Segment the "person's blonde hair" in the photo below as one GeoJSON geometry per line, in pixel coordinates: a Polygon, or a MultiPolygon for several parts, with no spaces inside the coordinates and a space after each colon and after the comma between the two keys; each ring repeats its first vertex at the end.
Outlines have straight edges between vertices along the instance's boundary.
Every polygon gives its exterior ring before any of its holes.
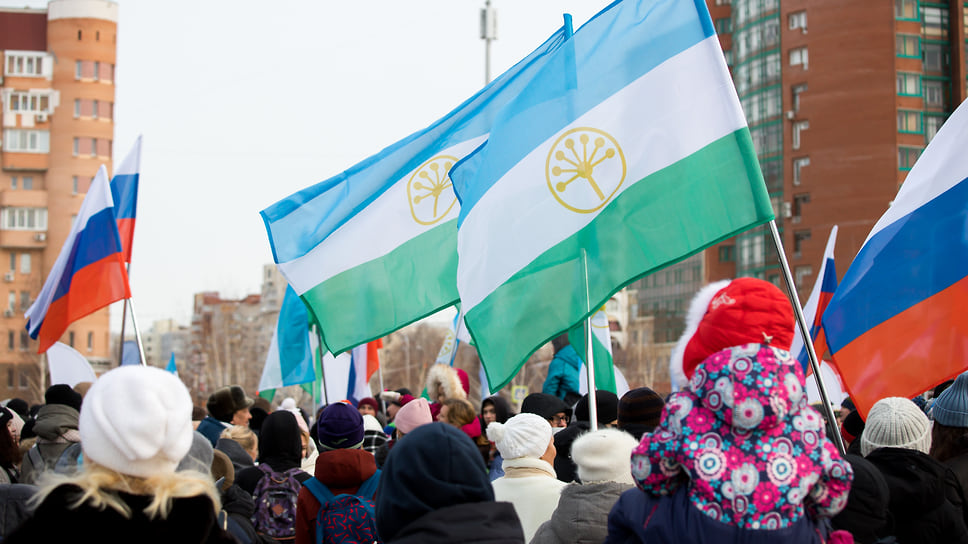
{"type": "Polygon", "coordinates": [[[144,509],[144,513],[151,519],[159,518],[166,519],[171,510],[173,499],[200,496],[207,496],[212,502],[215,513],[221,509],[220,498],[210,475],[192,471],[170,472],[146,478],[137,477],[123,474],[93,462],[89,459],[84,459],[84,468],[72,476],[67,476],[51,472],[44,473],[40,478],[40,486],[36,495],[29,500],[29,507],[34,510],[56,488],[67,483],[81,488],[81,495],[68,507],[72,509],[89,502],[92,507],[99,509],[110,507],[127,519],[131,519],[131,508],[118,496],[119,492],[137,495],[152,496],[152,502],[144,509]]]}
{"type": "Polygon", "coordinates": [[[224,430],[219,437],[230,439],[240,444],[244,450],[249,451],[256,450],[257,440],[256,434],[247,426],[233,425],[224,430]]]}

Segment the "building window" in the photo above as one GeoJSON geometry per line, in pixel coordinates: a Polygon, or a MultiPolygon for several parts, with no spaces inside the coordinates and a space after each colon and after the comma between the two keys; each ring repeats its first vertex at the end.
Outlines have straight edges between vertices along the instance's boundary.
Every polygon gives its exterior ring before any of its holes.
{"type": "Polygon", "coordinates": [[[18,179],[16,176],[12,176],[11,179],[11,189],[15,191],[18,187],[18,179]]]}
{"type": "Polygon", "coordinates": [[[795,267],[795,284],[798,289],[803,289],[805,285],[805,279],[812,275],[812,266],[808,265],[795,267]]]}
{"type": "Polygon", "coordinates": [[[14,253],[10,253],[10,269],[9,267],[10,272],[14,272],[16,269],[16,254],[14,253]]]}
{"type": "Polygon", "coordinates": [[[734,246],[730,245],[725,246],[720,246],[718,251],[719,255],[719,262],[732,262],[735,260],[734,251],[734,246]]]}
{"type": "Polygon", "coordinates": [[[3,145],[4,151],[28,153],[49,153],[49,131],[41,130],[7,129],[4,132],[3,145]]]}
{"type": "Polygon", "coordinates": [[[7,52],[5,56],[4,72],[4,76],[32,77],[44,76],[45,63],[44,59],[47,55],[43,53],[15,53],[7,52]]]}
{"type": "Polygon", "coordinates": [[[6,111],[27,114],[42,114],[51,112],[50,103],[50,91],[13,91],[8,94],[6,104],[5,102],[6,111]]]}
{"type": "Polygon", "coordinates": [[[16,302],[16,291],[10,291],[8,295],[8,303],[7,310],[11,313],[14,311],[16,302]]]}
{"type": "MultiPolygon", "coordinates": [[[[15,372],[14,368],[10,367],[7,372],[8,376],[8,388],[12,389],[15,385],[15,372]]],[[[11,330],[10,334],[11,340],[11,344],[13,340],[13,333],[11,330]]],[[[13,345],[10,346],[10,351],[13,351],[13,345]]]]}
{"type": "Polygon", "coordinates": [[[808,52],[807,47],[800,47],[789,50],[790,66],[802,66],[804,70],[808,70],[808,52]]]}
{"type": "MultiPolygon", "coordinates": [[[[27,374],[22,368],[19,373],[19,381],[20,389],[25,390],[29,388],[29,382],[27,374]]],[[[26,331],[21,333],[22,346],[22,350],[26,351],[28,348],[27,343],[23,340],[29,340],[26,331]]]]}
{"type": "Polygon", "coordinates": [[[927,39],[948,40],[949,16],[948,7],[932,6],[921,6],[922,24],[922,32],[927,39]]]}
{"type": "Polygon", "coordinates": [[[792,166],[793,166],[793,186],[799,186],[802,181],[802,169],[810,164],[810,157],[801,157],[799,158],[794,158],[792,166]]]}
{"type": "Polygon", "coordinates": [[[921,120],[921,112],[919,111],[899,110],[897,115],[898,131],[902,133],[922,133],[921,120]]]}
{"type": "Polygon", "coordinates": [[[763,235],[758,234],[747,235],[739,238],[738,243],[739,248],[738,259],[738,266],[743,267],[750,267],[763,266],[765,259],[765,243],[763,235]]]}
{"type": "Polygon", "coordinates": [[[20,291],[20,311],[25,312],[30,306],[30,295],[29,291],[20,291]]]}
{"type": "Polygon", "coordinates": [[[810,202],[810,193],[801,193],[793,196],[791,215],[792,214],[791,222],[795,223],[799,223],[801,220],[805,205],[810,202]]]}
{"type": "Polygon", "coordinates": [[[920,84],[921,82],[919,73],[911,73],[899,72],[896,76],[896,86],[897,94],[903,96],[919,96],[921,93],[920,84]]]}
{"type": "Polygon", "coordinates": [[[87,337],[87,349],[89,352],[93,351],[94,333],[92,332],[88,332],[87,337]]]}
{"type": "Polygon", "coordinates": [[[731,33],[731,19],[728,17],[715,20],[715,27],[718,34],[724,34],[731,33]]]}
{"type": "Polygon", "coordinates": [[[753,143],[759,157],[763,157],[777,154],[782,152],[782,131],[783,125],[779,122],[775,122],[769,124],[751,128],[750,130],[753,143]]]}
{"type": "Polygon", "coordinates": [[[71,347],[75,347],[75,335],[74,331],[69,331],[68,336],[68,345],[71,347]]]}
{"type": "Polygon", "coordinates": [[[7,207],[0,210],[0,225],[3,229],[14,230],[47,231],[47,208],[39,208],[7,207]]]}
{"type": "Polygon", "coordinates": [[[725,5],[729,5],[731,4],[731,0],[716,0],[715,3],[715,5],[720,6],[725,5]]]}
{"type": "Polygon", "coordinates": [[[946,48],[943,44],[927,42],[923,46],[923,61],[925,70],[931,72],[941,72],[948,63],[947,60],[946,48]]]}
{"type": "Polygon", "coordinates": [[[807,29],[807,15],[806,11],[799,11],[789,14],[788,16],[789,30],[801,29],[805,33],[807,29]]]}
{"type": "Polygon", "coordinates": [[[93,78],[95,81],[99,80],[100,74],[100,62],[98,61],[94,61],[93,66],[93,78]]]}
{"type": "Polygon", "coordinates": [[[798,112],[800,111],[801,103],[801,94],[808,90],[808,86],[805,82],[802,84],[794,85],[791,87],[793,111],[798,112]]]}
{"type": "Polygon", "coordinates": [[[8,351],[14,351],[15,349],[15,333],[13,330],[9,331],[8,332],[8,351]]]}
{"type": "MultiPolygon", "coordinates": [[[[31,253],[20,253],[20,272],[23,274],[30,274],[32,268],[31,257],[31,253]]],[[[11,262],[13,266],[13,259],[12,257],[11,262]]],[[[13,270],[13,267],[10,269],[13,270]]],[[[12,253],[11,256],[13,257],[12,253]]]]}
{"type": "Polygon", "coordinates": [[[33,188],[32,183],[33,179],[32,176],[23,176],[22,180],[23,184],[23,189],[26,190],[32,190],[33,188]]]}
{"type": "Polygon", "coordinates": [[[100,37],[100,35],[99,31],[96,31],[96,41],[99,41],[100,37]]]}
{"type": "Polygon", "coordinates": [[[925,105],[929,107],[947,109],[947,84],[944,80],[929,79],[925,79],[923,83],[925,105]]]}
{"type": "Polygon", "coordinates": [[[746,96],[741,101],[741,105],[747,118],[748,124],[755,124],[775,118],[779,117],[782,111],[781,89],[778,85],[746,96]]]}
{"type": "Polygon", "coordinates": [[[920,36],[916,35],[898,34],[896,36],[896,54],[898,57],[911,58],[921,58],[921,47],[920,36]]]}
{"type": "Polygon", "coordinates": [[[83,75],[83,61],[79,60],[75,62],[75,79],[81,79],[83,75]]]}
{"type": "Polygon", "coordinates": [[[794,245],[793,258],[798,259],[802,257],[802,250],[803,242],[810,240],[811,236],[811,231],[807,230],[801,231],[794,231],[794,245]]]}
{"type": "Polygon", "coordinates": [[[98,155],[97,151],[97,147],[98,139],[92,137],[91,142],[90,151],[90,155],[91,157],[95,157],[98,155]]]}
{"type": "Polygon", "coordinates": [[[905,20],[918,20],[918,0],[895,0],[895,15],[896,19],[905,20]]]}
{"type": "Polygon", "coordinates": [[[73,156],[78,156],[79,154],[79,138],[75,137],[73,138],[72,151],[73,156]]]}
{"type": "Polygon", "coordinates": [[[74,102],[74,118],[76,118],[80,117],[81,113],[81,100],[79,99],[75,99],[74,102]]]}
{"type": "Polygon", "coordinates": [[[928,114],[924,116],[924,130],[926,143],[930,143],[946,119],[946,115],[928,114]]]}
{"type": "Polygon", "coordinates": [[[99,115],[99,101],[97,100],[93,100],[92,103],[92,118],[94,119],[98,119],[99,115]]]}
{"type": "Polygon", "coordinates": [[[800,148],[801,144],[801,132],[809,128],[809,121],[801,120],[793,123],[792,140],[792,149],[796,150],[800,148]]]}
{"type": "Polygon", "coordinates": [[[923,150],[923,148],[915,147],[902,146],[898,148],[898,159],[899,169],[905,171],[910,170],[914,165],[923,150]]]}

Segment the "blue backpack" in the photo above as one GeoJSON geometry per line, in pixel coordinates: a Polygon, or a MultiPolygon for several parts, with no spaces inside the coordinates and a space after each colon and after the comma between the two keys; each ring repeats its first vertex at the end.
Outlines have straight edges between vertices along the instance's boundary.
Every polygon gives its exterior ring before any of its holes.
{"type": "Polygon", "coordinates": [[[321,505],[316,518],[316,544],[340,543],[351,544],[367,544],[380,543],[375,522],[375,505],[373,500],[382,471],[378,470],[362,484],[356,494],[346,494],[334,495],[327,486],[315,478],[308,479],[302,484],[317,498],[321,505]]]}

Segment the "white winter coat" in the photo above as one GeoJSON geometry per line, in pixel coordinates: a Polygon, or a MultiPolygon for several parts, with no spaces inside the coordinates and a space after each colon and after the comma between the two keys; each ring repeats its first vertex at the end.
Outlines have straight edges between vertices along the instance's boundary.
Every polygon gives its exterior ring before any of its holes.
{"type": "Polygon", "coordinates": [[[561,491],[567,484],[558,480],[552,465],[540,459],[522,457],[503,460],[504,476],[491,482],[494,492],[496,501],[504,501],[512,503],[523,527],[526,542],[530,542],[536,531],[544,522],[549,520],[557,507],[561,491]]]}

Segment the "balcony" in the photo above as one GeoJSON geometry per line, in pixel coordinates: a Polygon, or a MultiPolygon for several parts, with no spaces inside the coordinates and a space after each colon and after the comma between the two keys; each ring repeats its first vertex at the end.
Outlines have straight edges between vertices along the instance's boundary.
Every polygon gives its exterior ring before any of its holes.
{"type": "Polygon", "coordinates": [[[42,208],[47,208],[48,197],[47,191],[41,190],[2,190],[0,193],[0,208],[11,207],[42,208]]]}
{"type": "Polygon", "coordinates": [[[26,152],[4,151],[0,156],[2,159],[2,169],[8,170],[47,171],[49,163],[49,153],[36,153],[26,152]]]}
{"type": "Polygon", "coordinates": [[[12,230],[0,229],[0,247],[7,248],[41,249],[47,246],[47,235],[45,231],[12,230]]]}

